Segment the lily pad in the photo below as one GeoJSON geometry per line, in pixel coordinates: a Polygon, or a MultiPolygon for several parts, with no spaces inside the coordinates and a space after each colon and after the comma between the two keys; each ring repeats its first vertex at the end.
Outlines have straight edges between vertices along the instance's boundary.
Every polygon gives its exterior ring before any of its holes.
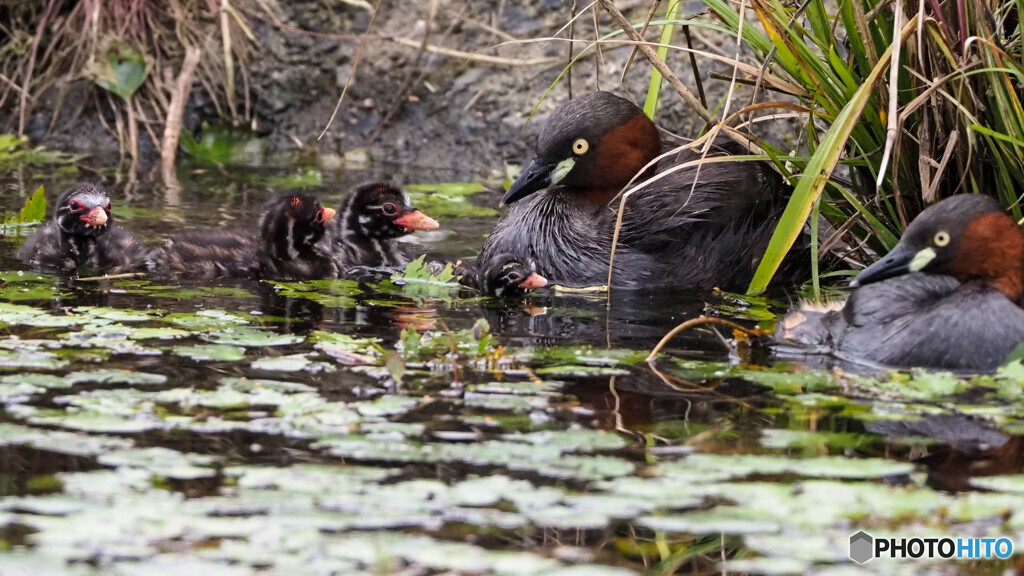
{"type": "Polygon", "coordinates": [[[190,346],[177,346],[172,349],[173,354],[191,359],[195,361],[213,361],[228,362],[237,361],[245,358],[245,348],[241,347],[221,344],[199,344],[190,346]]]}
{"type": "Polygon", "coordinates": [[[116,384],[124,384],[136,386],[152,386],[164,384],[167,380],[166,376],[158,374],[120,370],[104,369],[100,370],[71,372],[64,379],[72,385],[77,385],[85,383],[91,383],[107,385],[116,384]]]}
{"type": "Polygon", "coordinates": [[[280,334],[256,328],[240,326],[221,328],[199,335],[203,339],[217,344],[232,345],[246,347],[283,346],[304,342],[304,337],[292,334],[280,334]]]}

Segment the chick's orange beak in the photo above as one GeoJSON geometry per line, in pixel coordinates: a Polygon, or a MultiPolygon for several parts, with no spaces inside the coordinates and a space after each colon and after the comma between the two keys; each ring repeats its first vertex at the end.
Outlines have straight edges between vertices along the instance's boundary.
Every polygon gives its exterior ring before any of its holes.
{"type": "Polygon", "coordinates": [[[546,278],[536,273],[531,273],[524,281],[519,284],[519,287],[528,290],[533,290],[541,288],[547,285],[548,282],[546,278]]]}
{"type": "Polygon", "coordinates": [[[337,211],[329,207],[325,207],[321,209],[323,214],[322,218],[323,224],[328,222],[335,217],[337,211]]]}
{"type": "Polygon", "coordinates": [[[437,221],[427,216],[418,210],[414,210],[394,220],[395,223],[409,231],[428,231],[436,229],[440,226],[437,221]]]}
{"type": "Polygon", "coordinates": [[[103,226],[108,220],[107,214],[103,207],[95,207],[86,214],[83,215],[79,218],[88,225],[94,227],[103,226]]]}

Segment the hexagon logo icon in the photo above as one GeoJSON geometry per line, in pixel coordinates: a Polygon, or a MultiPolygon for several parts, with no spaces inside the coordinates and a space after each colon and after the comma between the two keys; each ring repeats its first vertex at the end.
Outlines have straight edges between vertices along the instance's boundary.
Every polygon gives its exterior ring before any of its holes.
{"type": "Polygon", "coordinates": [[[863,564],[874,558],[873,547],[873,537],[863,531],[859,531],[850,537],[850,541],[849,558],[859,564],[863,564]]]}

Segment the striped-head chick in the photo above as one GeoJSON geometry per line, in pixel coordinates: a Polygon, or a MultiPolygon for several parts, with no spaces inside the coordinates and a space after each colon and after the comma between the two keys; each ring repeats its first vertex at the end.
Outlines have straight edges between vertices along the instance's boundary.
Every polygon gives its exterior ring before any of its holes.
{"type": "Polygon", "coordinates": [[[485,267],[481,271],[481,288],[485,293],[499,297],[515,297],[522,296],[531,291],[547,286],[548,280],[536,272],[536,263],[530,258],[519,258],[503,254],[496,257],[485,267]]]}
{"type": "Polygon", "coordinates": [[[312,251],[315,244],[323,238],[326,232],[326,225],[335,215],[335,210],[323,206],[315,196],[304,194],[291,194],[279,197],[268,203],[260,222],[260,240],[264,253],[273,258],[281,260],[294,260],[312,251]]]}
{"type": "Polygon", "coordinates": [[[400,237],[414,231],[429,231],[439,227],[439,223],[412,206],[407,195],[400,188],[388,183],[374,182],[358,186],[353,193],[343,200],[339,225],[347,231],[356,233],[368,239],[391,239],[400,237]]]}
{"type": "Polygon", "coordinates": [[[61,231],[68,235],[83,238],[95,238],[107,232],[113,222],[110,199],[102,188],[93,184],[82,183],[69,188],[59,197],[53,217],[61,231]]]}

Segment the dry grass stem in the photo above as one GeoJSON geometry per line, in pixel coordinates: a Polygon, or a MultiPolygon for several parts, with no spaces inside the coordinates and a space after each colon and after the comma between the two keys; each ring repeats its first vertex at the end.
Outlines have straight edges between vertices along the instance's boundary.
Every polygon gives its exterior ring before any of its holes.
{"type": "Polygon", "coordinates": [[[696,327],[706,325],[719,325],[728,327],[746,334],[752,337],[760,336],[763,332],[750,329],[731,321],[720,318],[714,317],[701,316],[701,317],[691,319],[680,324],[665,335],[652,350],[645,360],[649,363],[653,362],[662,349],[677,335],[686,330],[696,327]]]}
{"type": "Polygon", "coordinates": [[[321,133],[317,138],[319,142],[330,128],[334,121],[347,92],[355,76],[362,55],[369,37],[369,33],[372,28],[374,20],[380,7],[382,0],[378,0],[372,11],[367,28],[362,38],[350,71],[338,101],[326,125],[321,133]]]}
{"type": "Polygon", "coordinates": [[[193,78],[202,53],[198,48],[189,47],[173,89],[161,144],[161,169],[163,180],[167,186],[177,182],[175,167],[176,156],[185,108],[191,89],[193,78]]]}

